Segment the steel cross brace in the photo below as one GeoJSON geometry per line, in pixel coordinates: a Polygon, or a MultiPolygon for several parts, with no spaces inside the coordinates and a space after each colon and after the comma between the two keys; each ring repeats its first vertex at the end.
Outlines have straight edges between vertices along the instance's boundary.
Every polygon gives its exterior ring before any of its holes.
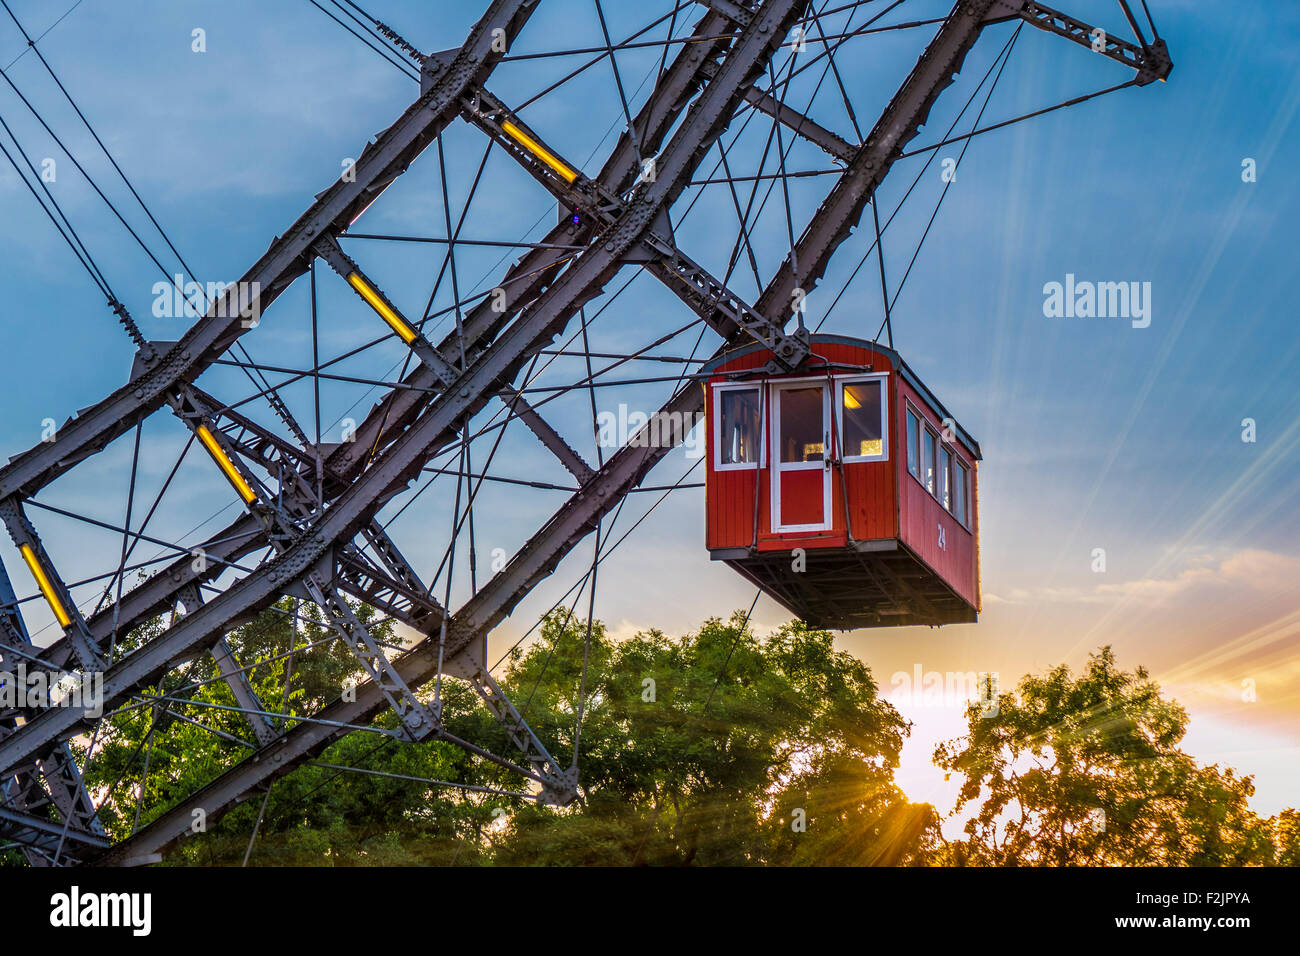
{"type": "MultiPolygon", "coordinates": [[[[370,679],[380,687],[399,719],[403,734],[410,740],[420,740],[437,730],[440,722],[438,716],[411,690],[394,670],[384,651],[334,587],[336,561],[330,551],[313,571],[304,576],[301,583],[307,597],[324,611],[327,623],[347,645],[370,679]]],[[[284,553],[304,535],[305,528],[282,504],[287,499],[299,514],[312,512],[316,501],[298,471],[298,467],[280,470],[287,481],[280,486],[280,500],[257,500],[247,506],[264,523],[268,541],[277,551],[284,553]]],[[[215,420],[216,410],[208,406],[195,391],[180,388],[172,406],[190,428],[215,420]]],[[[366,528],[369,539],[383,547],[385,556],[394,562],[401,559],[400,553],[373,519],[366,528]]],[[[259,713],[264,709],[252,696],[242,706],[259,713]]],[[[268,727],[257,737],[264,746],[273,738],[268,727]]],[[[224,636],[215,647],[224,647],[224,636]]],[[[249,473],[245,474],[250,481],[257,480],[249,473]]],[[[410,567],[403,569],[413,576],[410,567]]],[[[232,687],[238,698],[241,692],[232,687]]]]}
{"type": "Polygon", "coordinates": [[[228,287],[204,316],[169,351],[146,362],[146,368],[129,384],[67,422],[53,442],[40,444],[0,468],[0,500],[20,492],[26,497],[90,455],[95,454],[161,405],[167,391],[183,381],[192,381],[253,325],[248,320],[254,307],[262,311],[309,265],[314,244],[324,235],[337,235],[424,150],[455,116],[463,91],[485,80],[502,55],[500,40],[512,41],[534,11],[537,0],[492,0],[487,13],[478,21],[465,45],[444,63],[418,99],[396,121],[361,152],[350,177],[334,182],[239,281],[228,287]]]}
{"type": "Polygon", "coordinates": [[[324,610],[330,623],[344,639],[370,679],[383,693],[390,707],[397,716],[405,739],[413,741],[421,740],[440,729],[441,715],[417,697],[392,665],[384,651],[349,606],[332,588],[322,585],[312,573],[305,577],[303,584],[310,598],[324,610]]]}
{"type": "MultiPolygon", "coordinates": [[[[25,842],[12,828],[26,829],[31,820],[45,821],[74,843],[65,848],[65,855],[72,857],[79,855],[76,844],[107,846],[107,839],[96,817],[96,810],[67,744],[58,744],[46,755],[29,765],[17,768],[0,788],[0,835],[19,842],[25,842]],[[51,805],[58,811],[59,821],[54,824],[46,814],[51,805]]],[[[50,860],[48,853],[29,854],[27,859],[35,865],[43,865],[50,860]]],[[[13,722],[9,720],[0,725],[0,739],[13,732],[13,722]]]]}
{"type": "Polygon", "coordinates": [[[65,620],[55,620],[65,635],[81,669],[86,672],[102,670],[105,662],[88,629],[67,587],[58,574],[38,535],[25,513],[21,500],[12,497],[0,502],[0,515],[14,543],[23,553],[24,558],[32,565],[33,573],[52,608],[62,612],[65,620]]]}
{"type": "Polygon", "coordinates": [[[753,4],[738,2],[734,0],[696,0],[701,4],[741,26],[747,26],[753,17],[753,4]]]}
{"type": "MultiPolygon", "coordinates": [[[[774,322],[747,305],[743,299],[680,250],[664,233],[671,233],[664,219],[661,230],[649,229],[642,245],[627,255],[627,261],[640,262],[721,335],[727,337],[734,328],[741,328],[774,353],[774,371],[787,371],[798,367],[810,353],[806,333],[785,334],[784,323],[774,322]]],[[[566,180],[503,132],[500,117],[511,114],[496,97],[484,91],[468,101],[463,115],[497,141],[515,144],[509,151],[564,206],[609,228],[626,212],[631,199],[624,201],[583,176],[535,133],[526,129],[528,141],[560,166],[574,170],[574,180],[566,180]]],[[[717,73],[717,64],[706,60],[699,71],[708,79],[717,73]]],[[[522,128],[522,122],[512,117],[511,121],[522,128]]]]}
{"type": "Polygon", "coordinates": [[[359,266],[341,248],[334,237],[328,235],[318,242],[313,250],[319,256],[354,288],[381,316],[387,314],[394,330],[405,342],[407,346],[437,377],[442,385],[446,386],[455,380],[458,371],[443,356],[396,307],[361,270],[359,266]]]}
{"type": "Polygon", "coordinates": [[[111,843],[106,835],[87,832],[76,828],[66,828],[63,824],[7,806],[0,806],[0,834],[16,842],[22,843],[33,852],[29,859],[36,855],[42,860],[40,865],[57,864],[61,857],[84,858],[90,856],[86,849],[94,851],[106,849],[111,843]]]}
{"type": "MultiPolygon", "coordinates": [[[[436,378],[443,388],[454,381],[458,372],[418,331],[365,275],[355,261],[345,253],[332,237],[317,244],[316,251],[336,272],[356,288],[356,282],[363,283],[369,294],[377,297],[376,311],[387,312],[392,316],[390,323],[397,329],[410,330],[404,333],[399,332],[418,359],[436,378]]],[[[533,409],[520,392],[508,387],[502,390],[501,397],[515,408],[516,414],[562,462],[573,473],[580,478],[591,473],[590,469],[572,447],[533,409]]]]}
{"type": "Polygon", "coordinates": [[[1091,49],[1136,71],[1136,83],[1140,86],[1168,78],[1173,66],[1166,43],[1157,37],[1149,43],[1139,36],[1140,45],[1116,37],[1106,31],[1033,0],[997,0],[989,14],[989,22],[1001,22],[1018,18],[1035,28],[1054,34],[1091,49]]]}
{"type": "Polygon", "coordinates": [[[540,803],[558,806],[567,806],[577,795],[577,768],[575,764],[566,770],[558,765],[503,691],[484,667],[465,675],[488,709],[502,725],[512,742],[522,753],[542,782],[542,790],[538,797],[540,803]]]}
{"type": "MultiPolygon", "coordinates": [[[[275,738],[276,730],[266,715],[266,710],[251,684],[247,672],[241,668],[230,647],[224,633],[213,645],[208,652],[236,701],[243,711],[243,715],[259,744],[265,745],[275,738]]],[[[200,590],[196,585],[190,585],[180,591],[180,600],[188,613],[196,610],[203,602],[200,590]]]]}
{"type": "MultiPolygon", "coordinates": [[[[17,768],[12,777],[0,776],[0,807],[10,814],[0,821],[0,835],[23,843],[22,835],[43,830],[26,819],[47,820],[43,813],[52,804],[63,822],[58,825],[74,842],[103,842],[103,829],[95,817],[95,809],[67,744],[61,742],[30,764],[17,768]]],[[[31,662],[35,650],[18,607],[6,570],[0,562],[0,669],[5,671],[4,681],[17,681],[15,664],[31,662]]],[[[0,716],[0,737],[6,736],[17,727],[16,717],[21,713],[21,707],[0,716]]],[[[53,861],[47,849],[28,848],[25,853],[32,865],[44,865],[53,861]]],[[[46,676],[51,680],[58,671],[53,671],[46,676]]]]}
{"type": "Polygon", "coordinates": [[[745,98],[749,103],[760,111],[772,117],[798,135],[807,139],[833,157],[846,162],[855,154],[857,147],[802,113],[790,107],[767,91],[751,85],[746,91],[745,98]]]}

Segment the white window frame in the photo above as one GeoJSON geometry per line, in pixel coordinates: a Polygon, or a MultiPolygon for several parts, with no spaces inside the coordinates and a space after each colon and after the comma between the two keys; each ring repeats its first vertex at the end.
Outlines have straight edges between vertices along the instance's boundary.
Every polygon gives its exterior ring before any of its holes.
{"type": "Polygon", "coordinates": [[[921,436],[923,435],[925,418],[917,408],[909,401],[904,399],[904,433],[902,442],[904,461],[907,473],[919,482],[921,469],[921,436]],[[909,417],[917,422],[916,472],[911,471],[911,455],[910,432],[908,422],[909,417]]]}
{"type": "Polygon", "coordinates": [[[938,448],[938,458],[936,470],[936,499],[948,514],[955,514],[951,505],[953,498],[952,478],[953,464],[955,457],[951,445],[943,440],[940,433],[938,448]],[[945,485],[949,502],[945,503],[944,497],[945,485]],[[946,461],[946,467],[942,464],[946,461]]]}
{"type": "Polygon", "coordinates": [[[836,443],[839,460],[844,463],[852,463],[888,461],[890,457],[889,403],[888,396],[888,372],[835,377],[834,397],[835,407],[836,443]],[[843,400],[844,385],[872,380],[880,382],[881,408],[881,453],[877,455],[849,455],[844,453],[843,400]]]}
{"type": "MultiPolygon", "coordinates": [[[[959,526],[968,532],[972,531],[972,517],[974,501],[972,488],[974,468],[961,452],[957,443],[946,441],[943,428],[935,426],[921,410],[909,400],[904,399],[905,410],[910,410],[916,415],[919,424],[918,465],[924,465],[923,445],[928,431],[936,440],[933,466],[935,470],[935,491],[929,490],[923,475],[915,475],[905,468],[908,475],[922,487],[959,526]],[[958,462],[966,469],[965,510],[965,521],[958,519],[955,509],[944,507],[939,493],[939,456],[944,449],[949,453],[951,463],[958,462]]],[[[957,491],[950,471],[950,496],[957,491]]],[[[904,429],[906,432],[906,419],[904,419],[904,429]]]]}
{"type": "MultiPolygon", "coordinates": [[[[774,533],[782,534],[825,531],[833,527],[833,517],[831,489],[832,485],[831,469],[827,467],[829,448],[824,437],[822,460],[817,462],[781,462],[779,450],[774,458],[769,476],[771,499],[770,523],[774,533]],[[785,525],[781,516],[780,497],[782,485],[782,471],[821,471],[823,475],[823,523],[785,525]]],[[[779,444],[780,426],[780,395],[782,391],[819,385],[822,390],[822,421],[824,426],[830,426],[832,422],[828,405],[836,391],[828,387],[824,375],[800,378],[776,380],[770,383],[769,400],[772,412],[769,427],[779,444]]]]}
{"type": "Polygon", "coordinates": [[[973,472],[970,466],[958,455],[953,453],[954,465],[954,476],[959,465],[965,472],[965,480],[958,489],[955,482],[953,487],[954,499],[958,490],[963,495],[963,516],[958,516],[956,510],[951,511],[954,518],[960,526],[970,530],[971,500],[970,485],[973,472]]]}
{"type": "Polygon", "coordinates": [[[921,485],[932,498],[938,500],[936,489],[938,485],[938,452],[943,440],[941,431],[934,427],[927,418],[922,418],[920,424],[921,455],[920,456],[921,474],[918,479],[921,485]],[[930,485],[929,478],[926,474],[926,454],[929,450],[930,468],[934,476],[934,489],[930,485]]]}
{"type": "Polygon", "coordinates": [[[713,417],[714,459],[713,464],[715,472],[749,471],[767,467],[767,451],[768,409],[767,390],[761,382],[746,382],[744,383],[721,383],[713,386],[713,417]],[[752,389],[758,393],[760,409],[759,432],[759,454],[757,462],[721,463],[722,439],[722,425],[721,404],[723,392],[752,389]]]}

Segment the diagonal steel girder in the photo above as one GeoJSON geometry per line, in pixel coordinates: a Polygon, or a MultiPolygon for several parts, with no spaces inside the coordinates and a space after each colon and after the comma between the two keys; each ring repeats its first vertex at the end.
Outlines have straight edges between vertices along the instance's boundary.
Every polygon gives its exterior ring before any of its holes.
{"type": "MultiPolygon", "coordinates": [[[[633,131],[624,131],[597,180],[608,189],[626,189],[639,173],[637,146],[656,152],[674,121],[714,68],[730,40],[730,27],[720,18],[709,14],[695,26],[695,40],[683,47],[663,73],[634,122],[633,131]]],[[[423,405],[436,371],[417,367],[405,383],[408,387],[395,390],[365,418],[356,444],[336,446],[323,457],[326,498],[333,498],[347,477],[336,474],[335,466],[353,475],[361,463],[354,450],[384,448],[423,405]]],[[[202,578],[187,555],[121,598],[121,607],[110,607],[90,621],[92,631],[104,635],[110,626],[129,629],[137,622],[175,605],[178,594],[191,593],[202,578]]],[[[354,596],[370,602],[417,629],[438,625],[443,612],[434,602],[420,602],[411,589],[406,590],[415,616],[377,599],[372,580],[350,567],[345,554],[338,565],[344,588],[354,596]]],[[[553,276],[564,258],[549,250],[532,250],[510,271],[502,285],[511,288],[512,313],[535,296],[553,276]]],[[[261,524],[247,513],[204,545],[216,570],[264,545],[261,524]]],[[[465,323],[465,342],[471,346],[491,337],[508,316],[499,316],[485,304],[472,311],[465,323]]],[[[491,690],[490,674],[469,674],[488,707],[496,713],[510,707],[502,695],[491,690]]],[[[512,734],[512,738],[533,738],[523,750],[536,767],[541,746],[524,726],[524,732],[512,734]]],[[[555,242],[576,239],[575,230],[558,227],[547,240],[555,242]]],[[[291,455],[294,449],[271,434],[263,434],[263,442],[291,455]]],[[[66,642],[46,653],[67,658],[66,642]]],[[[448,335],[441,347],[449,352],[456,343],[448,335]]],[[[514,400],[512,413],[527,418],[514,400]]],[[[436,77],[426,76],[426,90],[436,77]]]]}
{"type": "Polygon", "coordinates": [[[1168,78],[1173,66],[1165,41],[1157,37],[1150,42],[1132,43],[1082,20],[1032,0],[997,0],[989,13],[990,23],[1018,19],[1037,29],[1053,34],[1078,44],[1135,70],[1137,86],[1168,78]]]}
{"type": "MultiPolygon", "coordinates": [[[[722,16],[710,13],[697,22],[691,42],[683,44],[634,120],[632,131],[624,130],[596,180],[606,189],[621,193],[631,186],[640,171],[637,147],[657,153],[673,124],[722,56],[737,29],[722,16]]],[[[188,556],[180,557],[151,578],[123,594],[119,605],[108,605],[88,623],[93,636],[102,641],[114,625],[124,631],[174,606],[184,589],[216,575],[223,567],[265,546],[264,529],[252,515],[244,514],[201,545],[209,559],[209,572],[197,572],[188,556]]],[[[323,450],[321,465],[325,501],[333,501],[372,459],[402,434],[432,399],[441,384],[435,372],[420,364],[393,390],[374,406],[357,428],[355,440],[323,450]]],[[[531,249],[506,274],[499,286],[507,292],[508,309],[500,314],[486,300],[470,311],[464,322],[464,343],[474,353],[548,285],[573,254],[548,248],[531,249]]],[[[540,245],[574,244],[589,239],[592,230],[563,224],[553,228],[540,245]]],[[[58,640],[41,654],[54,667],[65,666],[72,652],[65,638],[58,640]]],[[[431,64],[425,71],[423,91],[428,92],[442,75],[440,64],[431,64]]],[[[460,342],[452,332],[437,347],[442,354],[453,354],[460,342]]]]}
{"type": "MultiPolygon", "coordinates": [[[[515,375],[523,362],[557,335],[581,306],[601,292],[605,283],[622,268],[624,255],[640,241],[661,210],[671,204],[730,120],[746,80],[763,68],[793,20],[804,8],[804,0],[769,0],[729,50],[716,79],[705,87],[664,150],[658,178],[641,191],[620,220],[606,231],[511,325],[458,378],[337,500],[302,539],[195,612],[184,617],[155,640],[111,667],[104,677],[104,702],[117,702],[133,688],[151,682],[242,611],[264,605],[312,570],[333,542],[350,537],[371,514],[418,473],[430,450],[455,438],[455,427],[515,375]]],[[[10,766],[23,759],[37,742],[76,734],[80,722],[76,715],[66,710],[42,712],[0,745],[0,766],[10,766]]]]}
{"type": "MultiPolygon", "coordinates": [[[[266,308],[310,263],[309,248],[319,238],[341,232],[455,117],[454,105],[463,89],[484,80],[501,57],[501,38],[513,41],[535,8],[536,0],[494,0],[462,49],[445,61],[434,81],[425,85],[418,100],[362,153],[350,177],[332,184],[282,237],[278,237],[254,267],[214,303],[208,314],[163,354],[147,344],[141,355],[144,372],[98,405],[82,411],[59,431],[56,439],[15,458],[0,471],[0,501],[18,511],[22,500],[73,466],[97,452],[165,402],[172,387],[191,380],[212,363],[252,324],[246,321],[252,310],[266,308]]],[[[33,751],[34,762],[16,778],[30,792],[39,771],[62,813],[77,816],[85,794],[63,742],[33,751]],[[76,784],[77,792],[62,793],[65,783],[76,784]]],[[[83,664],[94,656],[85,622],[76,614],[75,629],[83,664]]],[[[70,661],[73,645],[65,631],[61,649],[41,660],[58,660],[55,669],[70,661]]],[[[195,582],[178,577],[169,584],[168,602],[174,606],[179,594],[195,582]]],[[[143,604],[152,610],[159,607],[152,587],[143,604]]],[[[98,620],[122,624],[116,608],[98,620]]],[[[61,586],[51,569],[50,577],[61,586]]]]}
{"type": "MultiPolygon", "coordinates": [[[[448,628],[446,649],[463,648],[501,620],[536,582],[550,573],[571,547],[594,528],[597,521],[620,501],[670,449],[630,443],[612,456],[584,488],[573,496],[508,564],[453,616],[448,628]]],[[[874,179],[845,176],[826,201],[843,210],[846,232],[860,216],[866,200],[924,121],[935,98],[951,81],[976,39],[988,2],[959,2],[856,155],[856,168],[874,170],[874,179]]],[[[98,860],[106,864],[124,864],[167,845],[187,832],[193,809],[203,807],[209,814],[231,805],[292,766],[321,752],[344,732],[325,721],[347,724],[365,723],[385,707],[379,688],[367,684],[357,688],[356,701],[337,701],[317,713],[322,722],[302,724],[287,732],[279,742],[236,766],[98,860]]],[[[413,687],[426,683],[437,674],[438,641],[432,634],[394,662],[394,666],[413,687]]],[[[700,388],[690,385],[675,395],[660,414],[691,412],[701,408],[700,388]]],[[[842,237],[828,237],[810,227],[799,244],[799,261],[819,261],[817,243],[837,243],[842,237]]],[[[759,301],[785,298],[782,291],[796,281],[787,259],[759,301]]],[[[746,334],[737,329],[719,354],[746,334]]]]}
{"type": "Polygon", "coordinates": [[[353,168],[354,176],[334,182],[238,282],[231,285],[189,331],[139,377],[67,423],[53,442],[43,443],[18,456],[0,470],[0,499],[34,492],[77,463],[95,453],[163,404],[167,390],[192,379],[218,359],[250,327],[248,317],[253,305],[264,310],[309,265],[312,245],[325,235],[338,234],[431,143],[456,115],[456,104],[467,89],[484,81],[503,54],[497,37],[512,41],[536,7],[537,0],[493,0],[486,15],[476,24],[465,46],[443,65],[436,82],[364,150],[353,168]]]}
{"type": "MultiPolygon", "coordinates": [[[[667,217],[663,215],[647,233],[639,248],[629,254],[629,261],[637,260],[718,332],[721,323],[746,329],[757,342],[772,350],[776,369],[789,370],[798,367],[809,353],[805,335],[784,333],[784,322],[774,321],[754,311],[738,296],[675,245],[667,217]]],[[[465,103],[463,113],[468,121],[478,126],[502,146],[567,209],[581,214],[580,218],[607,224],[615,222],[627,211],[625,201],[584,176],[562,159],[562,152],[543,142],[539,135],[523,126],[533,151],[520,146],[507,131],[506,124],[523,127],[502,102],[483,89],[465,103]],[[548,163],[536,161],[534,149],[542,152],[569,175],[560,174],[548,163]]],[[[705,63],[701,73],[711,78],[717,66],[705,63]]],[[[741,92],[747,99],[754,88],[751,83],[741,92]]]]}
{"type": "MultiPolygon", "coordinates": [[[[241,279],[226,291],[184,337],[161,354],[150,349],[141,358],[142,374],[98,404],[83,410],[60,429],[54,442],[42,443],[0,468],[0,501],[19,502],[79,462],[92,455],[166,402],[169,392],[198,376],[249,328],[246,314],[255,295],[257,309],[264,310],[309,264],[316,241],[338,233],[409,165],[456,115],[456,104],[465,90],[483,82],[502,55],[500,39],[512,42],[535,8],[537,0],[494,0],[459,52],[444,59],[415,102],[361,154],[353,170],[354,176],[334,182],[241,279]]],[[[174,604],[181,589],[200,580],[189,568],[189,558],[180,558],[165,573],[124,598],[140,613],[122,616],[109,607],[97,620],[121,626],[174,604]]],[[[261,546],[258,523],[247,515],[218,536],[216,550],[236,558],[261,546]]],[[[41,654],[54,668],[66,665],[75,646],[65,636],[41,654]]]]}

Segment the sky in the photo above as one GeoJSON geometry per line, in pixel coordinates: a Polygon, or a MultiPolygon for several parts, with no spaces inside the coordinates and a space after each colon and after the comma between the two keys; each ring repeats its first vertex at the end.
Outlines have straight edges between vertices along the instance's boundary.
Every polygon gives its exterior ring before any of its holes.
{"type": "MultiPolygon", "coordinates": [[[[1295,306],[1297,187],[1289,166],[1300,144],[1299,8],[1285,0],[1243,4],[1150,0],[1151,12],[1176,64],[1168,82],[1118,92],[938,149],[935,159],[961,159],[949,184],[929,153],[899,161],[880,191],[895,347],[979,442],[982,611],[978,624],[839,633],[836,646],[862,658],[913,727],[898,780],[910,797],[950,810],[954,789],[928,761],[936,742],[962,732],[961,703],[909,693],[912,674],[996,672],[1003,686],[1111,644],[1122,668],[1145,667],[1190,713],[1187,751],[1254,776],[1260,813],[1296,806],[1299,768],[1300,397],[1295,306]],[[1074,280],[1136,283],[1148,293],[1149,322],[1045,315],[1045,287],[1074,280]]],[[[198,278],[233,282],[415,95],[417,85],[306,0],[141,0],[127,8],[100,0],[9,0],[42,52],[198,278]]],[[[12,169],[0,162],[0,326],[6,331],[0,449],[14,455],[127,380],[134,349],[85,273],[12,169]]],[[[653,627],[678,635],[754,601],[754,589],[704,550],[702,467],[678,450],[650,475],[649,486],[692,485],[674,493],[638,492],[603,529],[607,544],[629,533],[600,565],[594,612],[618,636],[653,627]]],[[[177,339],[191,319],[154,314],[154,284],[180,267],[13,25],[0,14],[0,65],[165,265],[152,263],[9,86],[0,89],[0,112],[33,164],[56,160],[50,188],[115,291],[151,339],[177,339]]],[[[476,130],[458,122],[402,176],[351,231],[446,240],[464,211],[480,161],[484,170],[459,236],[487,241],[535,241],[555,222],[555,202],[476,130]]],[[[528,54],[604,46],[591,0],[545,0],[489,84],[528,123],[588,174],[596,173],[624,119],[608,58],[528,54]],[[537,95],[592,58],[597,63],[547,94],[537,95]]],[[[321,439],[339,441],[346,418],[361,419],[405,355],[328,269],[317,276],[321,357],[377,343],[338,365],[322,387],[321,439]]],[[[852,118],[832,76],[813,92],[820,68],[792,81],[789,100],[851,142],[872,124],[935,28],[931,25],[854,38],[835,59],[852,118]]],[[[718,343],[688,312],[653,279],[627,268],[588,309],[592,353],[657,355],[706,357],[718,343]]],[[[980,116],[984,127],[1126,81],[1126,69],[1070,42],[1024,27],[980,116]]],[[[343,245],[407,313],[433,312],[425,333],[435,340],[454,325],[450,271],[430,298],[446,245],[352,238],[343,245]]],[[[867,225],[848,239],[807,303],[809,325],[869,339],[882,321],[881,292],[867,225]]],[[[477,584],[566,498],[565,491],[492,482],[475,502],[477,584]]],[[[193,543],[235,517],[228,487],[199,455],[186,456],[148,528],[162,542],[193,543]]],[[[125,514],[134,432],[38,494],[38,501],[120,528],[125,514]]],[[[309,283],[300,278],[243,342],[273,381],[312,364],[309,283]]],[[[678,244],[718,274],[727,273],[738,227],[730,191],[716,185],[688,190],[673,216],[678,244]]],[[[430,576],[448,541],[456,484],[445,479],[384,509],[400,548],[430,576]]],[[[64,578],[81,581],[117,567],[121,533],[38,508],[29,510],[64,578]]],[[[915,144],[970,130],[1012,26],[989,27],[915,144]]],[[[423,51],[459,47],[479,11],[469,3],[372,0],[363,5],[423,51]]],[[[471,443],[472,464],[492,458],[491,474],[570,488],[572,478],[518,426],[471,443]]],[[[728,281],[751,300],[790,248],[780,186],[751,223],[754,269],[742,254],[728,281]]],[[[597,410],[658,408],[683,364],[642,360],[606,372],[597,410]]],[[[589,538],[492,635],[494,659],[585,576],[593,554],[589,538]]],[[[142,429],[136,509],[162,488],[185,442],[181,426],[158,414],[142,429]]],[[[580,389],[547,402],[547,416],[590,462],[608,454],[591,437],[591,393],[580,389]]],[[[459,244],[455,283],[462,298],[487,291],[517,250],[459,244]]],[[[732,174],[754,175],[771,125],[738,118],[726,135],[732,174]]],[[[658,69],[658,46],[619,52],[619,77],[634,112],[658,69]]],[[[604,2],[610,35],[625,38],[672,11],[669,2],[604,2]]],[[[790,182],[793,230],[809,219],[833,179],[813,174],[790,182]]],[[[1067,12],[1131,37],[1117,2],[1060,0],[1067,12]]],[[[583,358],[554,356],[529,384],[541,390],[581,379],[583,358]]],[[[227,366],[205,374],[203,387],[231,400],[254,391],[242,370],[227,366]]],[[[285,400],[314,439],[316,410],[308,381],[286,387],[285,400]]],[[[823,173],[835,167],[815,146],[787,140],[790,168],[823,173]]],[[[469,543],[462,535],[450,575],[453,606],[470,594],[469,543]]],[[[942,15],[942,0],[905,0],[880,26],[942,15]]],[[[640,38],[682,37],[699,13],[689,4],[640,38]]],[[[21,598],[35,591],[7,540],[0,553],[21,598]]],[[[765,632],[788,615],[761,597],[752,619],[765,632]]],[[[837,15],[851,29],[888,5],[878,1],[837,15]]],[[[48,612],[25,600],[28,627],[49,636],[48,612]]],[[[75,589],[92,608],[103,583],[75,589]]],[[[139,559],[166,552],[142,543],[139,559]]]]}

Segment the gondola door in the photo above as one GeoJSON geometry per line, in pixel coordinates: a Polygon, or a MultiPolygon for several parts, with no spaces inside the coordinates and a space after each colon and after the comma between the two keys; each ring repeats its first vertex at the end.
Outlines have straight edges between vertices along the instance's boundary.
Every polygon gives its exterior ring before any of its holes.
{"type": "Polygon", "coordinates": [[[773,452],[771,464],[772,486],[772,525],[777,533],[822,531],[831,528],[831,470],[827,452],[831,439],[829,389],[824,381],[806,380],[772,385],[772,404],[773,452]]]}

